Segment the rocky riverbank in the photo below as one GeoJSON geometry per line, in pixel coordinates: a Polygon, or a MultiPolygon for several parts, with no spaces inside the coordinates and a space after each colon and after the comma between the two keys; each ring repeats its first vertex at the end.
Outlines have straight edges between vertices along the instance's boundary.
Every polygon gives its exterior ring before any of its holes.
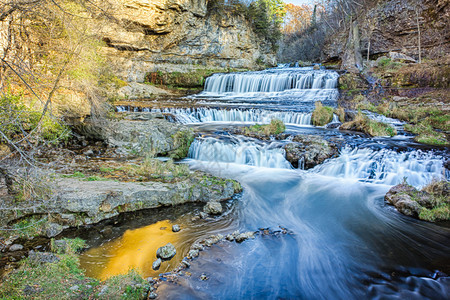
{"type": "Polygon", "coordinates": [[[78,127],[78,132],[85,134],[71,143],[68,148],[57,148],[41,151],[37,161],[48,164],[46,168],[33,172],[27,169],[7,170],[2,181],[2,192],[5,196],[0,213],[0,226],[11,229],[3,232],[6,239],[11,240],[20,237],[44,236],[53,237],[59,234],[65,228],[96,223],[121,213],[163,206],[171,206],[191,202],[218,202],[230,198],[241,190],[240,184],[233,180],[218,178],[199,171],[189,171],[188,165],[178,164],[167,158],[160,160],[154,157],[163,155],[179,159],[186,156],[194,134],[191,129],[166,121],[161,114],[153,113],[121,114],[118,119],[105,121],[104,126],[94,125],[87,122],[78,127]],[[9,178],[23,178],[28,175],[27,181],[8,182],[9,178]],[[25,197],[24,193],[30,192],[32,197],[25,197]],[[92,138],[101,139],[97,142],[92,142],[92,138]]]}

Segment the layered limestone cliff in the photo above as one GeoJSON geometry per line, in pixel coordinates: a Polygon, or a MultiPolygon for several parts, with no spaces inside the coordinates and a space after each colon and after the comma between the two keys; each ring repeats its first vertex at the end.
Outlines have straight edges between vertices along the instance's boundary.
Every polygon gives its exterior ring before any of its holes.
{"type": "Polygon", "coordinates": [[[112,9],[114,22],[109,21],[101,33],[107,46],[104,50],[105,55],[115,64],[119,76],[130,82],[143,82],[146,73],[159,71],[166,72],[186,72],[200,68],[256,68],[256,62],[272,65],[276,63],[275,56],[269,45],[254,33],[251,25],[243,15],[230,12],[208,9],[208,0],[116,0],[112,9]]]}
{"type": "MultiPolygon", "coordinates": [[[[419,52],[419,27],[420,29],[420,40],[422,57],[437,58],[450,53],[450,3],[446,0],[380,0],[375,2],[371,8],[363,12],[358,16],[356,21],[359,27],[362,53],[365,59],[367,54],[367,50],[370,40],[370,55],[376,55],[385,54],[391,51],[401,52],[417,59],[419,52]]],[[[325,60],[329,60],[342,59],[344,55],[346,42],[349,35],[348,30],[340,32],[329,39],[325,47],[324,52],[325,60]]]]}

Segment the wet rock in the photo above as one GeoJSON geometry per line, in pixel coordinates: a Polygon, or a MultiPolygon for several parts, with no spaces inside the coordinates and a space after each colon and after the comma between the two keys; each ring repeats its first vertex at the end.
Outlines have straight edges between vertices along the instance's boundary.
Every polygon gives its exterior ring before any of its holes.
{"type": "Polygon", "coordinates": [[[204,274],[201,274],[200,279],[203,281],[205,281],[209,279],[208,275],[207,277],[206,274],[202,273],[204,274]]]}
{"type": "Polygon", "coordinates": [[[18,251],[23,249],[24,248],[23,245],[19,244],[14,244],[10,246],[9,251],[18,251]]]}
{"type": "Polygon", "coordinates": [[[326,159],[331,158],[337,156],[338,152],[336,145],[332,143],[327,141],[320,137],[308,135],[298,135],[293,138],[293,142],[288,144],[284,147],[286,154],[286,159],[296,168],[309,169],[319,164],[323,163],[326,159]]]}
{"type": "Polygon", "coordinates": [[[188,258],[194,258],[199,256],[199,250],[190,250],[188,254],[188,258]]]}
{"type": "Polygon", "coordinates": [[[155,293],[154,292],[150,292],[148,295],[148,299],[156,299],[158,295],[155,293]]]}
{"type": "Polygon", "coordinates": [[[222,206],[220,202],[212,201],[210,201],[205,205],[203,209],[205,213],[212,215],[217,215],[221,214],[223,210],[222,206]]]}
{"type": "Polygon", "coordinates": [[[176,224],[172,226],[172,231],[175,232],[179,232],[181,230],[179,225],[176,224]]]}
{"type": "Polygon", "coordinates": [[[213,235],[208,238],[204,240],[204,244],[209,247],[210,247],[215,244],[219,242],[219,241],[223,239],[223,235],[219,234],[217,235],[213,235]]]}
{"type": "Polygon", "coordinates": [[[66,253],[68,246],[68,245],[67,241],[63,240],[55,240],[52,244],[52,250],[53,252],[62,253],[66,253]]]}
{"type": "Polygon", "coordinates": [[[46,227],[46,233],[47,237],[51,238],[56,236],[61,233],[64,229],[65,228],[61,225],[56,223],[48,223],[46,227]]]}
{"type": "Polygon", "coordinates": [[[32,250],[29,253],[28,257],[31,262],[36,263],[55,263],[60,261],[60,258],[54,254],[53,253],[45,252],[36,252],[32,250]]]}
{"type": "Polygon", "coordinates": [[[181,263],[182,263],[182,264],[185,268],[189,268],[190,267],[190,263],[188,261],[186,257],[184,258],[183,259],[181,263]]]}
{"type": "MultiPolygon", "coordinates": [[[[422,193],[413,187],[405,183],[402,183],[391,188],[385,196],[385,200],[392,205],[394,205],[398,211],[408,216],[414,217],[418,217],[422,208],[420,204],[416,201],[412,199],[412,195],[416,195],[415,198],[419,199],[422,197],[416,197],[422,193]]],[[[430,200],[429,197],[419,200],[424,204],[428,204],[430,200]]]]}
{"type": "Polygon", "coordinates": [[[200,211],[199,216],[201,219],[205,219],[209,218],[208,214],[204,212],[201,212],[200,211]]]}
{"type": "Polygon", "coordinates": [[[396,202],[395,206],[399,212],[403,213],[405,215],[413,217],[417,217],[420,213],[421,208],[419,204],[415,201],[410,198],[409,195],[404,194],[400,194],[399,197],[398,201],[396,202]]]}
{"type": "MultiPolygon", "coordinates": [[[[419,192],[415,188],[407,184],[400,184],[391,188],[385,196],[385,200],[389,203],[395,206],[398,201],[402,199],[402,195],[406,195],[410,193],[414,193],[419,192]]],[[[403,200],[407,200],[409,199],[403,198],[403,200]]]]}
{"type": "Polygon", "coordinates": [[[162,247],[158,248],[157,253],[156,252],[157,257],[162,259],[165,260],[169,260],[176,255],[176,248],[170,243],[168,243],[168,244],[162,247]]]}
{"type": "Polygon", "coordinates": [[[236,236],[235,241],[236,239],[236,242],[240,243],[248,239],[252,239],[255,238],[254,232],[244,232],[246,233],[242,233],[236,236]]]}
{"type": "Polygon", "coordinates": [[[152,269],[155,270],[159,270],[160,266],[161,266],[162,260],[159,258],[158,258],[153,262],[152,267],[152,269]]]}

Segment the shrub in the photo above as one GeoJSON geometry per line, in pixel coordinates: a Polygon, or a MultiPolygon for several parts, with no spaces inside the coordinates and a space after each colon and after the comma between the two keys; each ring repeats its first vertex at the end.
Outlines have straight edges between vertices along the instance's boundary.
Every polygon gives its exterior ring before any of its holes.
{"type": "Polygon", "coordinates": [[[315,104],[315,109],[312,114],[312,121],[313,125],[318,126],[323,126],[331,122],[333,117],[333,108],[327,106],[323,106],[321,102],[319,101],[318,100],[315,104]]]}

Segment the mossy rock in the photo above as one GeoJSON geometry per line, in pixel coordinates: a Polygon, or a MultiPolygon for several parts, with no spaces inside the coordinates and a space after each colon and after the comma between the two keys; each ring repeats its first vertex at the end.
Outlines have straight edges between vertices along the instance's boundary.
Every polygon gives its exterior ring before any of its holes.
{"type": "Polygon", "coordinates": [[[187,157],[189,150],[190,146],[194,140],[194,133],[192,129],[188,128],[189,129],[184,129],[179,131],[175,134],[172,136],[174,143],[174,147],[175,149],[169,152],[169,156],[174,159],[181,159],[187,157]]]}
{"type": "Polygon", "coordinates": [[[396,129],[391,126],[391,125],[373,120],[372,120],[360,112],[358,113],[353,120],[345,123],[340,126],[340,130],[346,130],[357,131],[365,133],[371,136],[395,136],[397,133],[396,129]]]}
{"type": "Polygon", "coordinates": [[[338,88],[341,90],[364,90],[368,88],[367,83],[357,74],[351,73],[347,73],[345,74],[340,76],[338,80],[338,88]]]}

